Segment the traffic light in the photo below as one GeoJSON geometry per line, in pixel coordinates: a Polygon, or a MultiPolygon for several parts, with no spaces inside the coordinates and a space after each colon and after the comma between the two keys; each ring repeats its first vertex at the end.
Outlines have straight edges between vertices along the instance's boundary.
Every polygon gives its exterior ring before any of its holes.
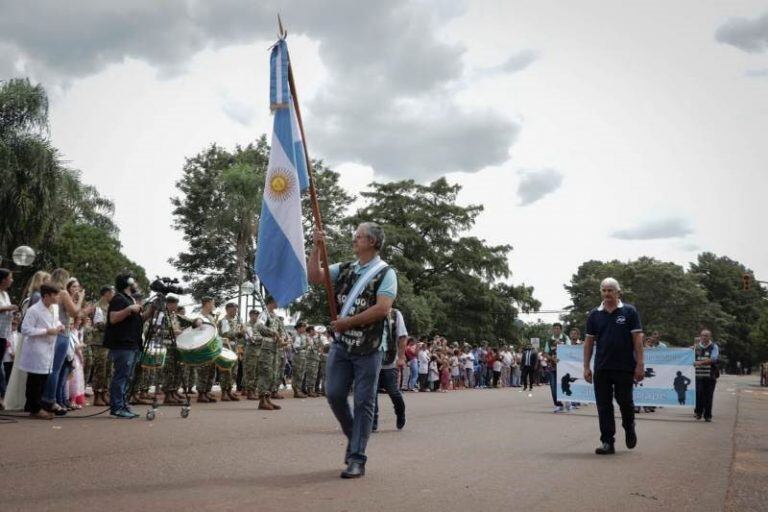
{"type": "Polygon", "coordinates": [[[742,276],[742,290],[746,291],[750,290],[752,279],[751,275],[746,273],[745,272],[742,276]]]}

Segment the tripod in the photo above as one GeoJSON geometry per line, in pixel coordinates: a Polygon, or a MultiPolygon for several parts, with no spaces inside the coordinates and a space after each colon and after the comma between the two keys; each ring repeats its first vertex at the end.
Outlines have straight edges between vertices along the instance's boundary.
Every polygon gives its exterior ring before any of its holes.
{"type": "MultiPolygon", "coordinates": [[[[162,345],[163,339],[168,339],[171,343],[167,350],[177,350],[176,337],[171,320],[173,314],[168,310],[165,294],[158,292],[146,303],[154,308],[146,329],[141,353],[137,364],[142,364],[153,345],[162,345]],[[168,338],[163,338],[163,329],[167,329],[168,338]]],[[[159,384],[158,373],[165,365],[165,359],[161,365],[153,368],[147,367],[154,379],[155,391],[150,409],[147,410],[146,417],[148,421],[154,420],[159,405],[157,397],[159,384]]],[[[188,418],[190,411],[190,399],[187,393],[186,372],[181,372],[181,378],[185,396],[185,400],[181,405],[181,417],[188,418]]],[[[133,396],[135,390],[137,373],[134,369],[127,397],[133,396]]]]}

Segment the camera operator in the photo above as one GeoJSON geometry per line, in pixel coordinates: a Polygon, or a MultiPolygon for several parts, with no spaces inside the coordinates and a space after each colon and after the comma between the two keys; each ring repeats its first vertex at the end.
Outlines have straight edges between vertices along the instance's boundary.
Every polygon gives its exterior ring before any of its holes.
{"type": "Polygon", "coordinates": [[[138,290],[134,277],[127,272],[118,275],[115,281],[116,292],[109,304],[105,331],[104,346],[110,349],[110,354],[114,367],[110,391],[110,414],[115,417],[129,419],[139,416],[130,410],[127,400],[128,389],[135,365],[138,361],[142,346],[142,333],[143,321],[152,315],[152,306],[145,311],[132,297],[138,290]]]}

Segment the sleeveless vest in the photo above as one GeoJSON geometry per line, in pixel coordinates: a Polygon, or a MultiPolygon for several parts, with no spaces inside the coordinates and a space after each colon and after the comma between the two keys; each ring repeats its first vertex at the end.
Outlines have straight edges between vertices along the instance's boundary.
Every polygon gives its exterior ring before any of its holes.
{"type": "MultiPolygon", "coordinates": [[[[710,364],[711,365],[695,366],[695,374],[696,378],[715,378],[715,366],[710,364]]],[[[712,342],[708,347],[704,348],[697,344],[695,351],[695,359],[698,361],[711,358],[712,351],[715,345],[712,342]]]]}
{"type": "MultiPolygon", "coordinates": [[[[346,331],[337,338],[350,354],[361,355],[368,355],[378,350],[381,345],[383,331],[387,322],[386,318],[377,322],[346,331]]],[[[389,268],[387,265],[368,283],[357,298],[348,315],[354,316],[368,309],[376,304],[376,296],[380,285],[389,268]]],[[[340,311],[360,275],[355,273],[352,262],[342,263],[339,269],[339,275],[336,281],[337,292],[336,297],[337,309],[340,311]]]]}

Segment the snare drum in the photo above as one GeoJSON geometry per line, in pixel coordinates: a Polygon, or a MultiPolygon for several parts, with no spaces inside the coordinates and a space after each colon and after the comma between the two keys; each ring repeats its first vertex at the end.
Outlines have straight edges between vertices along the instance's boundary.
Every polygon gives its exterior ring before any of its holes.
{"type": "Polygon", "coordinates": [[[215,358],[214,363],[220,370],[225,371],[229,371],[233,369],[237,364],[237,354],[233,351],[227,348],[223,348],[220,354],[215,358]]]}
{"type": "Polygon", "coordinates": [[[147,349],[144,353],[142,359],[141,364],[142,368],[153,369],[161,368],[164,364],[167,352],[166,348],[161,346],[154,346],[147,349]]]}
{"type": "Polygon", "coordinates": [[[222,350],[222,342],[218,335],[215,327],[209,324],[203,324],[199,327],[185,329],[177,338],[178,359],[185,364],[196,366],[204,365],[213,362],[222,350]]]}

